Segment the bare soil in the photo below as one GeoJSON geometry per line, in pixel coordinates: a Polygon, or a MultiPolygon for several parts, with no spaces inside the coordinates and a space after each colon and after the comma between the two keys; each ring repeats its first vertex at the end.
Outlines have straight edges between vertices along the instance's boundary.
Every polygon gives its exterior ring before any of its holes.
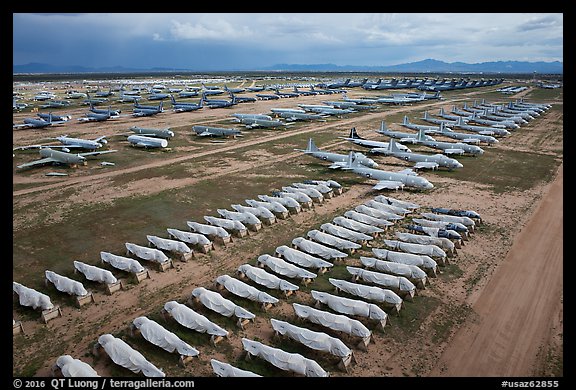
{"type": "MultiPolygon", "coordinates": [[[[221,274],[233,275],[240,264],[255,264],[257,257],[276,246],[290,243],[291,239],[378,195],[363,178],[345,188],[345,192],[308,211],[279,222],[205,254],[197,253],[191,262],[174,262],[176,268],[163,272],[151,271],[151,278],[108,297],[99,287],[91,285],[96,301],[79,309],[70,304],[61,305],[63,316],[43,324],[34,313],[26,312],[14,302],[13,319],[22,318],[25,334],[14,335],[13,368],[14,375],[47,376],[59,355],[67,353],[92,365],[101,376],[128,376],[133,374],[114,365],[109,359],[94,357],[90,352],[99,335],[109,333],[120,336],[138,349],[169,376],[213,376],[210,359],[216,359],[274,376],[292,376],[255,359],[245,361],[241,341],[244,336],[271,345],[280,345],[316,360],[334,376],[372,377],[431,376],[557,376],[559,369],[548,364],[553,358],[562,362],[563,324],[563,168],[561,155],[557,170],[528,189],[497,192],[490,185],[468,181],[464,183],[447,175],[423,173],[436,187],[427,193],[404,190],[389,195],[420,204],[425,209],[438,206],[475,210],[482,215],[484,222],[426,289],[420,290],[412,302],[405,302],[399,316],[391,315],[385,330],[376,329],[372,323],[362,320],[373,330],[373,341],[365,352],[355,347],[358,341],[349,336],[331,333],[353,348],[356,360],[347,373],[337,370],[335,358],[274,338],[269,318],[277,318],[319,330],[307,323],[297,323],[291,303],[314,304],[309,292],[332,276],[328,273],[265,313],[250,302],[222,293],[255,313],[257,319],[243,330],[202,307],[195,308],[230,331],[230,338],[212,347],[207,337],[193,336],[201,356],[183,368],[178,366],[176,357],[127,334],[132,319],[144,315],[156,319],[171,330],[182,332],[175,323],[162,322],[158,314],[168,300],[186,301],[194,287],[214,288],[214,279],[221,274]]],[[[378,138],[372,132],[386,116],[417,110],[446,108],[477,95],[468,91],[451,99],[381,110],[328,121],[295,126],[291,130],[263,131],[261,136],[227,141],[223,144],[197,143],[188,130],[177,132],[177,137],[187,137],[183,145],[174,148],[176,153],[151,153],[144,161],[98,171],[93,160],[64,178],[46,178],[49,167],[25,174],[13,173],[13,232],[65,222],[67,214],[88,204],[104,209],[115,201],[189,187],[205,179],[214,183],[215,200],[230,175],[240,173],[248,179],[259,175],[259,168],[281,163],[290,166],[312,162],[287,144],[282,154],[271,153],[267,148],[295,135],[333,131],[334,139],[327,147],[343,147],[349,144],[336,138],[355,125],[366,138],[378,138]],[[181,164],[195,164],[200,158],[213,158],[226,166],[208,167],[188,177],[135,178],[130,175],[181,164]],[[248,160],[226,159],[225,153],[251,146],[248,160]],[[59,200],[60,192],[74,188],[73,195],[59,200]]],[[[51,137],[67,131],[86,138],[125,132],[129,126],[187,128],[191,123],[222,123],[231,112],[265,113],[272,107],[295,107],[297,103],[316,103],[336,97],[303,97],[238,105],[234,110],[207,109],[187,114],[164,113],[152,118],[129,118],[93,124],[68,124],[48,130],[14,130],[13,146],[36,143],[49,132],[51,137]]],[[[543,143],[541,137],[562,124],[562,111],[546,113],[493,148],[527,150],[537,142],[541,153],[555,155],[562,144],[562,137],[543,143]]],[[[405,169],[393,159],[380,158],[381,168],[405,169]]],[[[341,273],[345,265],[360,266],[357,254],[331,271],[341,273]]],[[[76,118],[85,111],[84,107],[66,111],[76,118]]],[[[59,292],[42,286],[30,286],[57,296],[59,292]]],[[[31,113],[14,114],[15,124],[31,113]]],[[[339,181],[342,173],[334,172],[332,179],[339,181]]],[[[285,186],[295,181],[287,174],[285,186]]],[[[368,247],[359,253],[370,256],[368,247]]],[[[72,259],[61,259],[72,267],[72,259]]],[[[384,246],[378,239],[374,246],[384,246]]],[[[121,139],[116,145],[126,145],[121,139]]]]}

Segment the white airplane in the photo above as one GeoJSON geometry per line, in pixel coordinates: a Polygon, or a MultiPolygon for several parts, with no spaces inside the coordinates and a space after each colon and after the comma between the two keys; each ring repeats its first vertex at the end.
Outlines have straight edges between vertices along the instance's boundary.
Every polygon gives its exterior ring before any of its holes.
{"type": "Polygon", "coordinates": [[[86,165],[86,156],[94,156],[102,154],[116,152],[115,150],[98,151],[74,154],[61,151],[54,150],[50,148],[42,148],[39,152],[42,158],[34,161],[18,165],[17,168],[27,168],[45,164],[68,165],[74,167],[80,164],[86,165]]]}
{"type": "Polygon", "coordinates": [[[77,138],[68,137],[67,135],[63,135],[55,138],[56,140],[60,141],[62,145],[32,145],[17,147],[12,150],[24,150],[36,148],[42,149],[43,148],[61,148],[62,151],[66,152],[70,152],[70,149],[82,149],[95,150],[102,147],[103,145],[107,143],[106,136],[102,136],[92,140],[77,138]]]}
{"type": "Polygon", "coordinates": [[[132,145],[136,147],[146,148],[164,148],[168,146],[168,142],[166,139],[150,137],[139,135],[130,135],[127,139],[132,145]]]}

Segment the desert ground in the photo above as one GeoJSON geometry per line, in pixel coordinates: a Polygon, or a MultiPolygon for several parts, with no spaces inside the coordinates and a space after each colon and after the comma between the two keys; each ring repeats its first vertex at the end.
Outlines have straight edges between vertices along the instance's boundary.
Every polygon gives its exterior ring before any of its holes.
{"type": "MultiPolygon", "coordinates": [[[[37,158],[37,151],[15,152],[13,173],[13,280],[49,295],[63,315],[43,324],[39,312],[13,302],[13,319],[21,321],[24,332],[13,336],[13,376],[49,376],[56,359],[65,353],[88,363],[102,376],[137,376],[103,356],[94,356],[91,350],[100,335],[109,333],[122,338],[169,376],[212,377],[211,358],[266,376],[296,376],[257,358],[247,360],[240,339],[248,338],[314,359],[333,377],[512,377],[563,376],[563,94],[543,95],[533,86],[522,94],[530,102],[553,104],[553,108],[492,146],[482,146],[486,151],[483,156],[458,158],[465,167],[458,171],[420,172],[436,186],[426,193],[408,189],[383,193],[422,206],[410,218],[436,207],[475,210],[484,220],[447,265],[396,314],[390,313],[384,330],[365,319],[357,318],[372,330],[372,341],[366,350],[357,348],[357,338],[297,320],[291,303],[314,304],[310,290],[334,292],[328,277],[351,280],[344,266],[361,266],[359,257],[373,254],[366,246],[286,299],[277,291],[256,286],[280,299],[280,303],[266,311],[252,302],[223,292],[224,296],[256,314],[256,320],[240,330],[231,320],[198,305],[193,308],[229,331],[230,337],[213,346],[206,334],[197,334],[161,317],[160,312],[167,300],[186,302],[195,287],[214,289],[214,279],[223,274],[234,276],[240,264],[255,265],[259,254],[272,254],[277,246],[290,244],[291,240],[380,194],[372,189],[373,182],[351,173],[328,169],[327,163],[298,153],[312,136],[321,149],[343,153],[360,149],[341,139],[354,126],[364,138],[385,140],[374,131],[384,119],[390,128],[405,131],[399,124],[405,114],[416,123],[426,109],[431,113],[485,97],[490,102],[506,102],[520,97],[501,95],[492,87],[442,93],[445,99],[358,113],[319,122],[298,122],[284,130],[242,129],[245,136],[219,143],[197,138],[190,129],[194,123],[241,128],[228,120],[232,112],[267,113],[271,107],[295,107],[299,103],[318,104],[323,100],[338,100],[337,95],[311,96],[241,104],[230,109],[208,109],[187,113],[165,112],[151,118],[129,118],[88,124],[70,123],[45,129],[13,130],[13,146],[36,144],[61,134],[90,138],[106,135],[111,138],[108,147],[119,151],[90,160],[87,165],[75,169],[48,167],[19,171],[15,165],[37,158]],[[203,222],[203,215],[217,216],[217,208],[232,210],[231,206],[306,179],[336,180],[344,186],[344,192],[307,211],[294,215],[224,246],[218,244],[207,255],[197,252],[190,262],[174,261],[174,268],[161,273],[150,267],[151,278],[136,284],[126,280],[125,289],[108,296],[101,287],[72,272],[74,259],[113,270],[99,262],[100,250],[124,255],[124,242],[146,245],[146,233],[166,237],[166,227],[187,230],[186,221],[203,222]],[[346,372],[338,369],[336,357],[275,337],[269,319],[276,318],[338,337],[354,351],[355,360],[346,372]],[[184,367],[178,366],[178,357],[129,334],[130,323],[140,315],[155,320],[199,350],[200,355],[184,367]],[[128,145],[123,134],[132,126],[173,129],[177,135],[169,143],[169,150],[139,150],[128,145]],[[44,282],[44,271],[48,269],[82,282],[94,294],[95,302],[77,308],[69,297],[44,282]],[[49,177],[46,172],[65,172],[69,176],[49,177]],[[100,161],[116,162],[114,167],[102,167],[100,161]]],[[[372,156],[382,169],[401,170],[410,166],[390,157],[372,156]]],[[[388,239],[406,228],[401,220],[383,236],[388,239]]],[[[76,118],[83,115],[86,106],[62,110],[76,118]]],[[[33,115],[29,112],[14,113],[14,123],[33,115]]],[[[368,95],[358,88],[349,91],[351,97],[368,95]]],[[[372,241],[372,247],[384,247],[382,237],[372,241]]],[[[410,145],[413,150],[431,152],[422,147],[410,145]]]]}

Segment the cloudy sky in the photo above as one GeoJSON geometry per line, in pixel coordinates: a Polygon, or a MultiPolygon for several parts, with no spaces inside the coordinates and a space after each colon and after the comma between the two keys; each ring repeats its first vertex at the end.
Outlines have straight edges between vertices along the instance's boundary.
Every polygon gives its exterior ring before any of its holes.
{"type": "Polygon", "coordinates": [[[460,61],[470,63],[513,60],[520,61],[563,61],[563,13],[489,13],[485,14],[465,13],[388,14],[384,13],[189,13],[134,13],[35,14],[31,13],[14,13],[13,18],[13,65],[20,65],[35,62],[56,65],[78,65],[92,67],[120,66],[141,68],[162,67],[198,70],[232,70],[260,69],[276,64],[324,64],[378,66],[418,61],[429,58],[450,62],[460,61]]]}

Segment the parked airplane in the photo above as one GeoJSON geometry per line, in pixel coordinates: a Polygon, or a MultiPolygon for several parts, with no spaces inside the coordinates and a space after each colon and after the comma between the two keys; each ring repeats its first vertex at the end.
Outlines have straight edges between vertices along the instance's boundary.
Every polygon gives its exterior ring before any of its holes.
{"type": "Polygon", "coordinates": [[[57,108],[68,107],[71,105],[69,101],[63,100],[48,100],[47,103],[44,104],[39,107],[42,108],[57,108]]]}
{"type": "Polygon", "coordinates": [[[115,93],[113,93],[111,88],[110,87],[108,91],[100,91],[98,90],[95,92],[95,96],[98,97],[108,97],[113,95],[115,93]]]}
{"type": "Polygon", "coordinates": [[[110,105],[109,108],[107,110],[103,109],[98,109],[93,106],[93,104],[90,104],[90,108],[89,111],[96,114],[107,114],[114,117],[119,116],[120,116],[121,110],[111,110],[111,109],[110,105]]]}
{"type": "Polygon", "coordinates": [[[90,156],[94,156],[102,154],[116,152],[115,150],[98,151],[74,154],[61,151],[54,150],[50,148],[41,148],[39,152],[42,158],[34,161],[18,165],[17,168],[26,168],[49,164],[57,164],[68,165],[73,167],[79,164],[86,165],[86,157],[90,156]]]}
{"type": "Polygon", "coordinates": [[[511,134],[508,130],[501,128],[489,126],[484,126],[470,125],[464,122],[461,117],[457,122],[455,126],[464,130],[472,131],[476,132],[480,134],[491,135],[506,136],[511,134]]]}
{"type": "Polygon", "coordinates": [[[426,133],[438,133],[440,130],[440,126],[424,125],[417,124],[413,123],[412,124],[406,115],[405,115],[401,124],[401,125],[410,129],[417,130],[417,131],[422,130],[426,133]]]}
{"type": "Polygon", "coordinates": [[[140,135],[130,135],[127,139],[132,145],[136,147],[149,148],[164,148],[168,146],[168,140],[161,138],[151,137],[140,135]]]}
{"type": "Polygon", "coordinates": [[[231,93],[241,93],[247,91],[243,88],[228,88],[226,84],[224,87],[224,89],[225,91],[231,93]]]}
{"type": "Polygon", "coordinates": [[[123,92],[122,92],[119,98],[117,101],[122,103],[129,102],[137,103],[142,97],[139,95],[130,95],[123,92]]]}
{"type": "Polygon", "coordinates": [[[120,117],[119,115],[113,115],[111,114],[115,111],[103,110],[106,113],[100,113],[88,112],[85,117],[78,118],[78,121],[85,122],[99,121],[103,121],[111,119],[116,119],[120,117]]]}
{"type": "Polygon", "coordinates": [[[419,130],[418,133],[417,143],[421,145],[427,146],[431,148],[443,150],[443,153],[449,155],[453,154],[457,154],[461,155],[465,153],[470,154],[475,156],[480,155],[484,153],[483,149],[476,145],[472,145],[460,142],[455,142],[431,141],[424,139],[425,134],[423,130],[419,130]]]}
{"type": "Polygon", "coordinates": [[[442,154],[436,154],[430,155],[411,152],[403,152],[396,147],[395,140],[391,138],[388,148],[375,148],[370,150],[371,153],[376,153],[394,157],[406,161],[415,162],[414,168],[419,169],[436,169],[439,167],[444,167],[450,170],[464,167],[461,163],[455,159],[446,156],[442,154]]]}
{"type": "Polygon", "coordinates": [[[163,129],[144,128],[133,126],[128,129],[137,134],[144,136],[159,138],[170,139],[175,135],[173,131],[167,128],[163,129]]]}
{"type": "Polygon", "coordinates": [[[379,99],[365,98],[348,98],[347,93],[343,93],[343,100],[345,101],[354,103],[358,105],[366,105],[375,104],[379,103],[379,99]]]}
{"type": "MultiPolygon", "coordinates": [[[[398,139],[400,142],[416,144],[417,140],[418,133],[409,133],[389,130],[386,125],[384,120],[381,122],[381,126],[379,130],[376,130],[377,133],[398,139]]],[[[425,139],[433,141],[436,139],[428,135],[425,135],[425,139]]]]}
{"type": "Polygon", "coordinates": [[[229,100],[213,99],[207,99],[206,96],[205,92],[203,92],[202,97],[204,104],[210,108],[223,108],[232,106],[237,104],[237,101],[235,95],[231,93],[230,94],[231,99],[229,100]]]}
{"type": "Polygon", "coordinates": [[[61,148],[62,151],[69,152],[72,148],[94,150],[100,148],[107,143],[106,136],[102,136],[92,140],[83,139],[79,138],[68,137],[67,135],[63,135],[53,139],[60,141],[59,142],[63,145],[31,145],[19,147],[14,148],[13,150],[24,150],[36,148],[42,149],[43,148],[61,148]]]}
{"type": "Polygon", "coordinates": [[[173,111],[178,112],[187,112],[197,110],[203,107],[203,100],[201,99],[199,103],[179,102],[177,102],[173,96],[174,95],[170,95],[171,100],[173,109],[173,111]]]}
{"type": "Polygon", "coordinates": [[[41,118],[23,118],[23,124],[14,124],[12,129],[40,128],[44,128],[50,126],[54,124],[60,124],[66,121],[57,121],[53,120],[52,114],[48,114],[49,116],[47,121],[41,118]]]}
{"type": "Polygon", "coordinates": [[[138,117],[147,116],[152,116],[157,114],[163,112],[163,101],[160,101],[159,105],[156,107],[146,106],[142,106],[137,102],[135,103],[132,116],[138,117]]]}
{"type": "Polygon", "coordinates": [[[51,113],[45,114],[47,113],[37,113],[37,116],[46,121],[50,121],[60,123],[66,122],[70,120],[71,119],[71,115],[56,115],[51,113]]]}
{"type": "Polygon", "coordinates": [[[163,100],[168,98],[172,96],[169,93],[153,92],[148,95],[148,100],[163,100]]]}
{"type": "Polygon", "coordinates": [[[233,120],[237,122],[241,122],[241,119],[253,119],[270,120],[274,120],[271,116],[263,114],[249,114],[239,113],[230,114],[235,118],[233,120]]]}
{"type": "Polygon", "coordinates": [[[433,184],[426,179],[417,175],[417,174],[410,169],[398,172],[393,172],[370,168],[364,166],[354,159],[354,152],[350,152],[348,160],[343,169],[352,171],[354,173],[370,179],[379,180],[373,188],[374,190],[388,189],[397,189],[402,188],[405,186],[423,190],[434,188],[433,184]]]}
{"type": "Polygon", "coordinates": [[[485,117],[487,113],[485,109],[484,113],[474,113],[470,119],[470,121],[483,125],[487,125],[493,127],[509,129],[516,129],[521,127],[512,120],[508,120],[504,118],[497,120],[493,119],[489,119],[485,117]]]}
{"type": "Polygon", "coordinates": [[[303,104],[299,104],[298,106],[308,111],[315,112],[320,114],[331,115],[340,115],[347,114],[355,112],[354,110],[350,109],[341,109],[326,105],[315,105],[303,104]]]}
{"type": "MultiPolygon", "coordinates": [[[[320,159],[334,163],[328,167],[334,169],[343,168],[348,160],[348,155],[322,151],[315,144],[311,137],[308,142],[307,149],[303,150],[299,149],[294,149],[296,150],[319,159],[320,159]]],[[[367,167],[376,168],[378,164],[360,152],[355,152],[354,158],[361,164],[367,167]]]]}
{"type": "Polygon", "coordinates": [[[301,120],[324,120],[324,115],[318,114],[314,114],[303,112],[305,113],[295,112],[280,112],[278,115],[281,117],[286,119],[286,121],[291,122],[301,120]]]}
{"type": "Polygon", "coordinates": [[[432,123],[439,125],[443,123],[444,124],[448,126],[452,126],[456,125],[458,119],[454,120],[444,119],[435,118],[428,115],[428,111],[424,111],[424,117],[420,118],[423,120],[427,122],[432,123]]]}
{"type": "Polygon", "coordinates": [[[263,86],[256,86],[252,87],[247,87],[246,89],[252,92],[260,92],[264,90],[266,88],[263,86]]]}
{"type": "Polygon", "coordinates": [[[273,94],[256,94],[255,96],[261,100],[275,100],[280,99],[280,96],[273,94]]]}
{"type": "MultiPolygon", "coordinates": [[[[360,146],[371,148],[388,148],[388,142],[376,141],[366,139],[359,136],[356,131],[356,127],[352,127],[350,131],[349,137],[338,137],[347,140],[356,144],[360,146]]],[[[411,150],[406,146],[401,144],[397,144],[397,147],[401,150],[410,152],[411,150]]]]}
{"type": "Polygon", "coordinates": [[[195,131],[198,136],[223,137],[231,137],[235,138],[238,136],[243,136],[240,130],[224,128],[210,127],[208,126],[196,125],[191,128],[195,131]]]}
{"type": "Polygon", "coordinates": [[[285,123],[281,121],[272,119],[268,120],[269,119],[246,118],[239,118],[239,122],[243,124],[248,128],[259,128],[257,127],[270,128],[283,127],[293,124],[291,123],[285,123]]]}
{"type": "Polygon", "coordinates": [[[82,104],[88,104],[97,105],[102,104],[108,101],[108,99],[106,98],[91,98],[89,93],[86,93],[87,98],[83,100],[82,104]]]}
{"type": "Polygon", "coordinates": [[[205,95],[219,95],[224,93],[225,91],[218,88],[220,87],[216,86],[206,86],[203,82],[202,84],[203,88],[202,93],[205,95]]]}
{"type": "Polygon", "coordinates": [[[447,137],[459,140],[465,143],[472,144],[478,144],[481,142],[491,145],[499,142],[496,138],[490,135],[481,134],[477,133],[469,134],[471,133],[464,133],[456,132],[450,129],[443,125],[441,125],[439,134],[447,137]]]}

